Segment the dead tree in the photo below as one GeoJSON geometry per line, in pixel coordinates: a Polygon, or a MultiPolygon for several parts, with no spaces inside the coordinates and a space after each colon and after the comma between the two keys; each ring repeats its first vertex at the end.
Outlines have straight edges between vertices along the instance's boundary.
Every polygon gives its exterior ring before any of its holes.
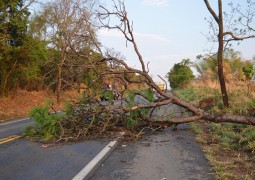
{"type": "MultiPolygon", "coordinates": [[[[159,107],[170,104],[175,104],[188,110],[191,114],[190,116],[182,117],[171,119],[166,120],[165,123],[174,124],[178,124],[196,121],[201,120],[201,119],[219,123],[220,122],[227,122],[245,124],[255,125],[255,118],[251,117],[238,115],[220,114],[209,114],[194,106],[189,103],[182,100],[170,93],[162,92],[152,79],[148,74],[149,70],[144,60],[142,55],[139,50],[133,31],[133,24],[128,18],[127,13],[124,2],[117,0],[118,1],[113,1],[115,10],[111,11],[104,7],[100,6],[102,11],[98,14],[102,27],[110,30],[114,29],[120,31],[123,35],[127,42],[127,43],[131,43],[139,61],[142,69],[136,69],[131,67],[126,63],[122,60],[115,57],[107,57],[102,60],[107,62],[114,61],[122,66],[124,70],[110,71],[104,73],[106,74],[110,73],[115,74],[121,74],[134,73],[139,74],[144,79],[135,83],[145,83],[156,91],[159,97],[152,102],[144,104],[137,104],[131,107],[122,107],[123,112],[129,112],[133,110],[145,108],[152,108],[159,107]],[[111,25],[110,18],[114,18],[119,20],[119,25],[111,25]]],[[[144,117],[144,120],[151,122],[162,122],[151,117],[144,117]]],[[[217,22],[222,25],[220,22],[222,17],[215,16],[214,17],[217,22]]],[[[226,35],[231,35],[231,33],[227,32],[224,33],[222,28],[222,37],[226,35]]],[[[215,14],[210,7],[207,1],[205,0],[205,2],[212,13],[215,14]]],[[[223,42],[221,40],[221,47],[223,48],[222,44],[223,42]]],[[[234,34],[231,38],[235,39],[234,34]]],[[[221,1],[219,0],[219,5],[221,5],[221,1]]],[[[128,80],[131,82],[133,80],[128,80]]]]}
{"type": "MultiPolygon", "coordinates": [[[[224,47],[226,47],[230,41],[240,41],[251,38],[255,38],[255,34],[246,34],[246,31],[240,31],[240,33],[238,34],[234,32],[236,28],[232,22],[231,23],[232,19],[229,19],[228,22],[229,26],[227,31],[224,30],[225,26],[224,25],[224,20],[223,13],[222,0],[218,0],[218,14],[213,10],[208,0],[204,0],[204,2],[208,10],[216,23],[216,29],[214,26],[212,22],[210,22],[211,26],[211,27],[214,31],[215,36],[217,36],[218,46],[217,56],[218,66],[218,74],[221,90],[223,103],[225,107],[229,107],[228,95],[226,87],[224,74],[223,71],[223,57],[224,47]]],[[[240,10],[238,8],[234,9],[244,18],[246,18],[246,24],[243,24],[248,30],[249,31],[253,30],[250,25],[252,19],[254,15],[253,12],[248,11],[248,14],[242,14],[240,10]]]]}

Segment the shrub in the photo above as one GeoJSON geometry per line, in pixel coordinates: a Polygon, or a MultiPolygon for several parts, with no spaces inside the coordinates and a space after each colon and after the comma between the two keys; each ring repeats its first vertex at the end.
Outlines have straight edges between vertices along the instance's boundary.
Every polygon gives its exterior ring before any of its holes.
{"type": "Polygon", "coordinates": [[[168,79],[170,83],[171,88],[175,89],[176,88],[182,87],[186,84],[190,82],[194,77],[193,73],[189,66],[191,63],[189,59],[185,59],[180,63],[174,64],[174,66],[170,71],[168,74],[168,79]]]}
{"type": "Polygon", "coordinates": [[[60,126],[59,122],[63,119],[64,119],[65,115],[64,113],[49,113],[52,103],[52,101],[48,101],[43,107],[33,107],[29,113],[30,118],[33,118],[35,123],[33,126],[30,126],[26,128],[25,132],[25,136],[35,136],[43,140],[44,141],[48,141],[54,139],[59,132],[60,130],[60,126]]]}

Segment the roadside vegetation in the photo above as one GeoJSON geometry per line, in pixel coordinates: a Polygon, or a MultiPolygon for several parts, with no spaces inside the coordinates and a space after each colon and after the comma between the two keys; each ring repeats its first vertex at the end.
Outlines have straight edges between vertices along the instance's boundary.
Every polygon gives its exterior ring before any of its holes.
{"type": "MultiPolygon", "coordinates": [[[[253,126],[228,123],[220,123],[222,124],[204,121],[191,123],[192,130],[197,134],[196,139],[202,146],[207,158],[212,166],[216,174],[216,179],[254,179],[255,175],[254,166],[255,168],[255,127],[253,126]]],[[[241,83],[243,90],[239,89],[239,92],[230,92],[230,108],[225,109],[222,105],[219,89],[215,89],[215,87],[202,86],[202,87],[192,84],[184,89],[176,90],[175,93],[180,97],[199,106],[200,105],[208,111],[212,111],[215,113],[225,112],[226,113],[254,114],[254,109],[255,105],[254,98],[254,94],[247,96],[247,90],[242,81],[241,83]],[[211,99],[215,99],[212,102],[211,99]]]]}
{"type": "MultiPolygon", "coordinates": [[[[198,68],[199,76],[183,88],[173,90],[174,94],[182,99],[191,103],[196,106],[201,108],[210,113],[218,113],[237,114],[253,116],[255,115],[255,83],[250,81],[250,76],[253,72],[253,69],[248,75],[246,69],[250,66],[251,62],[242,60],[240,56],[231,50],[231,55],[224,59],[225,67],[229,67],[225,72],[226,77],[228,77],[226,85],[229,93],[229,98],[230,108],[224,108],[221,98],[220,87],[214,70],[216,66],[215,60],[211,57],[204,57],[202,62],[200,57],[194,66],[198,68]]],[[[192,130],[197,134],[196,139],[202,146],[207,157],[216,173],[216,179],[255,179],[255,173],[254,169],[255,165],[255,127],[250,125],[245,125],[230,123],[217,123],[205,121],[201,121],[199,122],[191,123],[192,130]]]]}

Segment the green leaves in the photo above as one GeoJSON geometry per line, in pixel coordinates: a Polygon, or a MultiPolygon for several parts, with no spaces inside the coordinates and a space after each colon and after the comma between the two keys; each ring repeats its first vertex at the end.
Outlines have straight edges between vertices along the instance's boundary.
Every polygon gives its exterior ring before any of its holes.
{"type": "MultiPolygon", "coordinates": [[[[153,92],[151,88],[149,88],[145,90],[126,90],[125,93],[127,101],[127,107],[130,108],[134,106],[139,103],[137,100],[139,96],[143,96],[144,97],[140,97],[145,99],[149,102],[153,102],[155,100],[153,92]]],[[[132,128],[137,127],[140,125],[141,119],[143,116],[147,116],[149,114],[150,110],[151,109],[143,108],[139,108],[141,109],[137,109],[130,111],[130,113],[127,119],[126,120],[126,125],[128,128],[132,128]]]]}
{"type": "Polygon", "coordinates": [[[24,10],[24,4],[23,0],[14,0],[10,1],[2,1],[0,4],[0,19],[1,29],[0,33],[2,33],[10,37],[9,38],[10,45],[15,46],[20,46],[23,44],[25,35],[26,35],[28,17],[30,13],[29,12],[26,8],[24,10]]]}
{"type": "Polygon", "coordinates": [[[110,102],[114,100],[114,95],[113,91],[110,90],[106,90],[102,92],[101,99],[104,100],[108,100],[110,102]]]}
{"type": "Polygon", "coordinates": [[[254,74],[254,71],[253,64],[248,64],[242,68],[243,73],[245,74],[246,80],[250,81],[252,78],[254,74]]]}
{"type": "Polygon", "coordinates": [[[153,102],[155,100],[153,92],[151,88],[149,88],[145,91],[143,91],[143,93],[147,100],[149,100],[149,102],[153,102]]]}
{"type": "Polygon", "coordinates": [[[193,72],[192,71],[189,66],[191,65],[191,63],[189,59],[183,59],[181,63],[179,63],[175,64],[173,68],[172,68],[168,74],[168,79],[170,83],[171,88],[173,88],[173,89],[181,87],[190,82],[190,80],[194,78],[193,72]]]}
{"type": "Polygon", "coordinates": [[[52,101],[48,101],[45,106],[41,107],[35,107],[29,112],[29,116],[34,119],[36,125],[28,127],[25,132],[25,136],[37,136],[44,141],[48,141],[54,139],[55,137],[59,132],[60,126],[59,122],[63,119],[65,118],[65,114],[53,113],[49,113],[49,110],[52,104],[52,101]]]}

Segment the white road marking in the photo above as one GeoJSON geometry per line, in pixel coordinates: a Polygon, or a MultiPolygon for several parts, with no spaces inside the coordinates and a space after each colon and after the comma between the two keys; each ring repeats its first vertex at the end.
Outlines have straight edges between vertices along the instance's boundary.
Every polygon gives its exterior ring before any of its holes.
{"type": "Polygon", "coordinates": [[[28,120],[31,118],[24,118],[17,120],[3,123],[0,123],[0,126],[11,124],[23,121],[28,120]]]}
{"type": "Polygon", "coordinates": [[[101,162],[109,155],[110,151],[114,150],[115,146],[116,148],[118,144],[118,140],[122,138],[125,134],[125,132],[120,132],[118,138],[117,136],[116,140],[112,141],[103,149],[83,168],[72,180],[79,180],[88,179],[90,176],[92,171],[96,169],[96,166],[98,166],[100,162],[101,162]]]}
{"type": "Polygon", "coordinates": [[[110,151],[117,143],[118,141],[114,140],[116,141],[111,141],[105,148],[101,150],[97,156],[92,159],[75,177],[74,176],[72,180],[82,180],[87,177],[88,177],[89,174],[95,167],[110,151]]]}
{"type": "MultiPolygon", "coordinates": [[[[12,122],[12,120],[8,122],[2,123],[0,123],[0,126],[11,124],[23,121],[32,119],[28,117],[24,117],[26,118],[17,119],[19,120],[13,120],[12,122]]],[[[59,113],[62,111],[60,109],[58,112],[57,110],[56,113],[59,113]]],[[[49,113],[51,114],[55,113],[55,112],[53,112],[49,113]]]]}

